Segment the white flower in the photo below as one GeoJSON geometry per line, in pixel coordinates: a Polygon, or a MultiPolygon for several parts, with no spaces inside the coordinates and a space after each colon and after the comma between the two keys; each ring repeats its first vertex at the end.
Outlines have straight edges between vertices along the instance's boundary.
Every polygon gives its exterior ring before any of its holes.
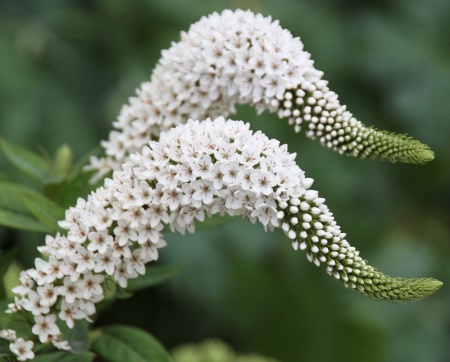
{"type": "Polygon", "coordinates": [[[69,257],[63,257],[62,260],[61,265],[61,269],[65,275],[69,276],[72,281],[76,281],[80,278],[80,274],[77,270],[77,263],[74,261],[69,259],[69,257]]]}
{"type": "Polygon", "coordinates": [[[213,184],[211,181],[203,180],[198,180],[191,183],[191,186],[194,191],[192,195],[192,199],[195,200],[199,201],[204,204],[207,205],[211,203],[213,199],[215,191],[213,184]]]}
{"type": "Polygon", "coordinates": [[[251,216],[253,217],[257,217],[260,222],[265,226],[270,225],[276,227],[280,226],[279,225],[278,212],[276,208],[272,206],[263,203],[256,209],[252,212],[251,216]]]}
{"type": "Polygon", "coordinates": [[[253,172],[250,177],[251,181],[253,182],[253,186],[252,189],[256,194],[263,193],[264,195],[268,195],[272,193],[273,192],[273,188],[276,184],[274,175],[272,173],[262,171],[264,172],[253,172]]]}
{"type": "Polygon", "coordinates": [[[39,294],[40,300],[39,302],[41,306],[45,306],[50,307],[54,305],[56,303],[57,299],[57,291],[55,290],[55,286],[52,284],[45,284],[45,285],[37,287],[37,293],[39,294]]]}
{"type": "Polygon", "coordinates": [[[109,275],[113,275],[116,266],[120,264],[119,259],[119,258],[114,257],[111,250],[107,250],[104,254],[96,254],[95,257],[95,264],[94,271],[95,273],[99,273],[104,271],[109,275]]]}
{"type": "Polygon", "coordinates": [[[31,341],[27,341],[22,338],[18,338],[17,340],[9,345],[10,350],[16,355],[17,355],[17,359],[20,361],[24,361],[29,360],[34,358],[35,356],[34,352],[32,350],[35,344],[31,341]]]}
{"type": "Polygon", "coordinates": [[[42,305],[41,303],[42,297],[36,291],[32,290],[30,290],[27,295],[27,299],[24,299],[22,307],[30,312],[34,315],[38,315],[45,314],[49,313],[50,310],[49,305],[42,305]]]}
{"type": "Polygon", "coordinates": [[[39,340],[43,343],[49,342],[51,336],[59,336],[61,333],[59,329],[55,323],[56,317],[53,313],[45,316],[41,315],[34,316],[35,322],[32,328],[32,332],[39,337],[39,340]]]}
{"type": "Polygon", "coordinates": [[[213,167],[213,164],[210,156],[206,154],[202,158],[195,162],[194,162],[192,166],[193,174],[198,177],[204,178],[209,176],[213,167]]]}
{"type": "Polygon", "coordinates": [[[216,150],[214,153],[215,158],[219,161],[228,162],[234,161],[237,158],[236,153],[236,147],[234,144],[224,141],[219,145],[218,145],[216,150]]]}
{"type": "Polygon", "coordinates": [[[31,289],[34,285],[35,283],[34,281],[28,273],[24,271],[21,271],[19,279],[21,283],[20,285],[13,288],[12,289],[13,293],[21,295],[26,295],[31,289]]]}
{"type": "Polygon", "coordinates": [[[13,341],[17,339],[17,335],[15,330],[7,329],[2,329],[4,330],[0,330],[0,338],[7,339],[5,340],[13,341]]]}
{"type": "Polygon", "coordinates": [[[74,303],[75,299],[78,299],[81,295],[82,289],[80,288],[80,284],[71,280],[70,277],[65,277],[63,280],[63,285],[61,286],[56,287],[59,295],[63,296],[67,303],[71,304],[74,303]]]}
{"type": "Polygon", "coordinates": [[[135,229],[139,226],[141,225],[145,225],[147,222],[146,214],[145,213],[145,209],[139,206],[134,206],[122,213],[122,215],[123,219],[128,223],[128,227],[131,229],[135,229]]]}
{"type": "Polygon", "coordinates": [[[162,224],[155,225],[153,228],[150,223],[148,223],[144,225],[141,225],[139,229],[137,230],[138,234],[138,240],[137,240],[139,244],[142,244],[149,240],[154,243],[156,244],[162,236],[160,232],[164,229],[162,224]]]}
{"type": "Polygon", "coordinates": [[[133,272],[137,272],[137,273],[142,275],[145,274],[145,265],[144,261],[140,258],[140,250],[134,250],[131,255],[131,257],[125,260],[126,269],[128,274],[133,274],[133,272]]]}
{"type": "Polygon", "coordinates": [[[76,250],[78,252],[72,256],[71,260],[77,264],[77,268],[76,269],[77,273],[83,273],[88,270],[92,270],[93,269],[95,264],[94,261],[94,254],[82,246],[78,246],[76,250]]]}
{"type": "Polygon", "coordinates": [[[238,161],[234,161],[230,163],[222,163],[220,169],[224,176],[223,177],[223,181],[228,184],[239,184],[241,180],[241,171],[243,168],[239,163],[238,161]]]}
{"type": "Polygon", "coordinates": [[[131,255],[130,244],[131,243],[120,244],[116,241],[110,245],[111,254],[113,258],[121,259],[119,258],[123,257],[127,258],[131,255]]]}
{"type": "Polygon", "coordinates": [[[164,193],[162,198],[161,199],[162,204],[168,206],[171,211],[176,210],[180,204],[182,197],[181,189],[180,188],[172,189],[169,187],[164,187],[163,190],[164,193]]]}
{"type": "Polygon", "coordinates": [[[146,215],[148,218],[148,223],[149,221],[151,227],[153,228],[157,226],[158,224],[163,223],[168,223],[169,219],[169,216],[167,210],[159,204],[154,203],[156,204],[151,204],[149,205],[147,210],[146,211],[146,215]]]}
{"type": "Polygon", "coordinates": [[[92,295],[102,295],[103,291],[101,284],[104,280],[105,279],[103,275],[99,274],[98,274],[87,273],[83,275],[81,290],[82,292],[82,297],[85,299],[90,299],[92,295]]]}
{"type": "Polygon", "coordinates": [[[60,336],[54,337],[52,336],[50,339],[52,345],[58,349],[67,351],[71,350],[71,347],[67,341],[60,339],[60,336]]]}
{"type": "Polygon", "coordinates": [[[96,252],[97,251],[101,254],[105,253],[108,247],[112,244],[113,240],[112,236],[108,234],[106,230],[102,230],[102,226],[101,225],[100,230],[101,231],[96,231],[90,232],[88,236],[89,242],[87,249],[92,252],[96,252]]]}
{"type": "MultiPolygon", "coordinates": [[[[79,303],[77,300],[75,303],[71,302],[73,303],[68,302],[66,297],[66,299],[62,301],[60,313],[59,312],[58,316],[61,320],[65,321],[67,325],[69,328],[73,328],[75,319],[83,319],[87,316],[78,307],[79,303]]],[[[58,345],[56,345],[52,342],[56,347],[58,345]]],[[[62,348],[57,347],[57,348],[62,349],[62,348]]]]}
{"type": "Polygon", "coordinates": [[[114,228],[114,231],[115,239],[121,246],[127,244],[129,240],[136,241],[138,236],[137,237],[137,232],[131,228],[129,223],[125,220],[122,219],[117,222],[118,226],[114,228]]]}

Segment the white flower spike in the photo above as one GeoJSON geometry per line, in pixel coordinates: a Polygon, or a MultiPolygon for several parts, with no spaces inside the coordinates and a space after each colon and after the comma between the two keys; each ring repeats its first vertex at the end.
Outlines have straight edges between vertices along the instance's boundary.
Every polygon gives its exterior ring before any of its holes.
{"type": "Polygon", "coordinates": [[[138,151],[151,139],[157,140],[160,133],[189,119],[204,119],[208,117],[227,116],[234,113],[236,104],[248,104],[260,112],[267,111],[278,114],[279,118],[287,118],[297,133],[304,126],[307,137],[320,140],[322,144],[343,154],[364,158],[375,158],[401,162],[424,163],[433,159],[433,153],[426,145],[402,135],[396,135],[366,127],[341,105],[336,94],[328,88],[328,82],[322,79],[323,73],[315,68],[309,54],[303,48],[303,43],[269,17],[242,10],[226,10],[219,14],[215,13],[192,25],[187,33],[181,32],[181,40],[162,52],[162,56],[152,75],[151,80],[143,83],[136,93],[122,109],[108,140],[102,143],[106,153],[106,158],[92,158],[88,168],[98,170],[98,178],[110,171],[118,169],[131,153],[138,151]]]}
{"type": "MultiPolygon", "coordinates": [[[[21,286],[15,288],[16,296],[15,310],[25,309],[33,313],[35,322],[32,331],[43,342],[51,342],[58,348],[67,348],[56,322],[56,315],[72,329],[76,318],[89,320],[96,310],[95,304],[108,297],[108,292],[115,283],[125,288],[129,279],[145,273],[145,264],[158,259],[158,249],[167,245],[162,234],[163,225],[168,225],[173,232],[195,232],[195,223],[216,214],[244,217],[253,222],[259,221],[268,231],[280,227],[291,241],[294,249],[305,250],[308,260],[325,267],[326,271],[351,289],[375,299],[398,301],[414,301],[430,295],[440,287],[441,282],[433,279],[414,279],[392,278],[378,271],[359,256],[359,252],[349,244],[333,216],[316,191],[309,189],[313,180],[305,177],[304,172],[295,164],[295,154],[290,154],[285,146],[259,132],[252,133],[247,123],[219,118],[200,122],[191,120],[160,135],[160,140],[151,142],[138,153],[133,153],[120,170],[115,171],[111,179],[106,179],[104,186],[91,193],[86,200],[79,199],[77,205],[71,208],[60,225],[66,232],[55,237],[47,236],[45,249],[53,266],[59,264],[60,275],[38,258],[35,264],[37,268],[21,272],[21,286]],[[84,269],[74,275],[70,266],[74,262],[84,269]],[[228,150],[228,158],[217,148],[208,147],[212,144],[220,144],[222,149],[228,150]],[[223,174],[221,182],[217,182],[217,173],[223,174]],[[80,230],[84,230],[86,237],[80,238],[80,230]],[[42,295],[40,301],[35,300],[36,294],[42,295]],[[150,174],[147,170],[159,170],[150,174]]],[[[31,355],[27,345],[18,340],[10,349],[26,356],[31,355]]],[[[0,336],[14,339],[14,334],[5,330],[0,336]]]]}

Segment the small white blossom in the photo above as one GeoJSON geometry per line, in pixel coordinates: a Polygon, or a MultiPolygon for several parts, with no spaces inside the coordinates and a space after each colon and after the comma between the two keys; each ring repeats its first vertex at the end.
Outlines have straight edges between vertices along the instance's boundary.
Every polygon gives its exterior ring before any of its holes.
{"type": "Polygon", "coordinates": [[[49,307],[54,305],[56,303],[57,297],[57,291],[55,290],[55,286],[52,284],[45,284],[45,285],[37,287],[37,292],[40,298],[40,302],[39,300],[40,305],[49,307]]]}
{"type": "MultiPolygon", "coordinates": [[[[31,289],[28,293],[28,294],[26,299],[24,299],[22,307],[26,310],[30,312],[34,315],[38,315],[45,314],[49,313],[50,309],[49,305],[42,305],[41,303],[42,297],[36,291],[32,290],[31,289]]],[[[45,300],[44,298],[44,302],[45,304],[45,300]]],[[[56,295],[55,298],[56,300],[56,295]]]]}
{"type": "Polygon", "coordinates": [[[32,328],[32,332],[39,337],[39,340],[43,343],[49,342],[51,336],[59,336],[61,333],[59,329],[55,323],[56,321],[56,317],[53,313],[45,316],[41,315],[34,316],[35,322],[32,328]]]}
{"type": "Polygon", "coordinates": [[[15,330],[7,329],[3,329],[5,330],[0,330],[0,338],[7,339],[5,340],[13,341],[17,339],[17,335],[15,330]]]}
{"type": "MultiPolygon", "coordinates": [[[[72,303],[68,302],[66,297],[66,299],[62,301],[61,306],[60,312],[57,316],[62,320],[66,322],[66,323],[69,328],[73,328],[74,326],[75,319],[83,319],[87,316],[78,307],[79,303],[78,301],[74,303],[72,303]]],[[[53,343],[53,340],[52,343],[56,346],[58,346],[53,343]]],[[[57,347],[61,350],[62,348],[57,347]]]]}
{"type": "Polygon", "coordinates": [[[81,297],[87,300],[91,298],[94,295],[102,295],[103,291],[101,284],[105,278],[102,274],[93,274],[89,272],[83,275],[83,277],[80,289],[81,289],[81,297]]]}
{"type": "Polygon", "coordinates": [[[35,355],[33,351],[34,343],[31,341],[27,341],[22,338],[18,338],[18,339],[11,343],[10,343],[9,347],[11,351],[12,352],[16,355],[18,360],[20,361],[24,361],[34,359],[35,355]]]}
{"type": "Polygon", "coordinates": [[[64,297],[65,301],[70,304],[74,303],[76,299],[77,299],[81,296],[82,290],[79,283],[71,280],[70,277],[65,277],[63,280],[63,285],[61,286],[56,287],[57,289],[58,294],[64,297]]]}

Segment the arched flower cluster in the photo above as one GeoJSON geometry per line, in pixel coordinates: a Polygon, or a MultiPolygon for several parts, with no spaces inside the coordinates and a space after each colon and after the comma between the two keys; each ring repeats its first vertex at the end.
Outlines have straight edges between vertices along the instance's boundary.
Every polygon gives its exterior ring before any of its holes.
{"type": "Polygon", "coordinates": [[[341,153],[353,156],[386,159],[394,161],[423,163],[432,159],[434,154],[425,145],[411,139],[366,127],[341,105],[336,94],[329,89],[327,81],[322,79],[323,73],[315,68],[309,54],[303,48],[302,42],[270,18],[247,11],[236,11],[226,10],[221,14],[215,13],[192,25],[188,33],[181,33],[181,40],[162,52],[162,56],[149,82],[144,82],[136,93],[122,109],[108,140],[103,142],[107,158],[92,158],[90,167],[97,170],[100,176],[112,170],[118,169],[131,152],[139,151],[151,139],[158,139],[160,133],[191,118],[204,119],[208,117],[227,116],[235,112],[235,104],[248,104],[260,112],[267,111],[277,113],[279,117],[288,119],[298,133],[303,125],[308,137],[319,140],[323,144],[341,153]]]}
{"type": "MultiPolygon", "coordinates": [[[[59,224],[66,232],[47,237],[45,246],[38,248],[48,258],[35,260],[35,268],[23,271],[20,278],[21,284],[13,290],[17,296],[14,304],[10,306],[10,311],[22,310],[32,314],[34,321],[32,331],[42,343],[52,342],[58,349],[70,348],[62,338],[56,320],[64,320],[71,329],[76,319],[89,319],[96,311],[96,304],[105,298],[105,284],[113,281],[125,288],[129,279],[145,273],[145,264],[158,259],[158,249],[166,245],[161,232],[166,224],[175,232],[194,232],[196,223],[216,214],[238,216],[260,223],[267,229],[281,228],[290,239],[295,249],[306,250],[308,259],[318,265],[324,264],[327,272],[354,290],[377,299],[406,301],[419,299],[431,293],[439,286],[439,282],[427,279],[413,280],[389,277],[379,272],[360,257],[358,251],[347,242],[333,216],[316,191],[310,190],[312,182],[295,163],[295,154],[288,153],[287,146],[267,137],[259,131],[253,133],[246,123],[219,118],[200,122],[191,120],[162,134],[159,141],[152,141],[139,152],[132,154],[121,170],[115,171],[111,179],[106,179],[104,186],[91,193],[87,199],[79,199],[76,206],[67,210],[65,219],[59,224]]],[[[23,345],[28,342],[12,338],[14,343],[23,345]]]]}

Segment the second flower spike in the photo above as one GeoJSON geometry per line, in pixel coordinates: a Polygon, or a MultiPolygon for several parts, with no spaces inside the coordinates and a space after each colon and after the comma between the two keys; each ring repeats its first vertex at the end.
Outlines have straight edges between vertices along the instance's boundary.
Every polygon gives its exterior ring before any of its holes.
{"type": "Polygon", "coordinates": [[[108,141],[103,142],[107,158],[91,160],[91,168],[98,170],[100,175],[119,168],[131,153],[137,151],[151,139],[158,139],[159,133],[190,119],[204,119],[208,117],[227,116],[235,112],[235,104],[248,104],[259,112],[268,111],[287,119],[297,132],[304,127],[309,138],[319,139],[322,144],[340,153],[356,157],[381,159],[398,162],[424,163],[433,159],[433,153],[426,145],[402,135],[397,135],[364,126],[340,103],[336,94],[328,88],[328,82],[322,79],[323,73],[315,68],[308,52],[304,51],[302,42],[269,17],[242,10],[226,10],[220,14],[215,13],[192,25],[188,32],[181,34],[181,40],[164,52],[149,82],[142,83],[135,96],[123,107],[108,141]]]}

